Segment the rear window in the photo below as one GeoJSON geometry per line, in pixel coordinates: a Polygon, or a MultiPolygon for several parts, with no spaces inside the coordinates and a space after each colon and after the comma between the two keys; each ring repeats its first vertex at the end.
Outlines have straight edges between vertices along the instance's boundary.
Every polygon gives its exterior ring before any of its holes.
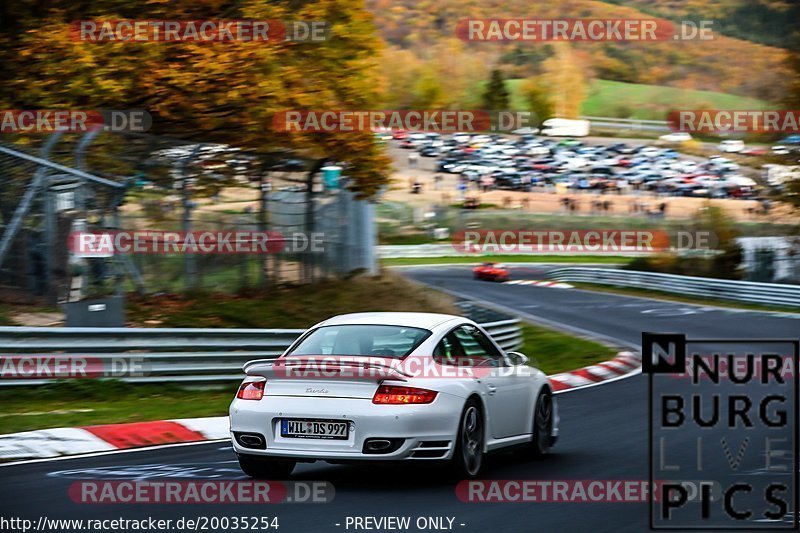
{"type": "Polygon", "coordinates": [[[336,326],[321,326],[310,333],[287,355],[330,355],[353,356],[373,356],[401,358],[409,354],[432,333],[425,329],[401,326],[381,325],[338,325],[336,326]]]}

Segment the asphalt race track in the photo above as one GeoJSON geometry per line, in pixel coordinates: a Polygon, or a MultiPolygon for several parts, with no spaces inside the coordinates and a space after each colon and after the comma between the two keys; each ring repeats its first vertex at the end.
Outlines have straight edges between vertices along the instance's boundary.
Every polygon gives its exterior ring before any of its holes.
{"type": "MultiPolygon", "coordinates": [[[[573,289],[555,289],[543,287],[510,285],[472,280],[471,267],[433,267],[406,269],[405,273],[414,279],[444,290],[453,291],[467,298],[487,301],[510,308],[517,313],[572,328],[629,345],[639,347],[642,331],[685,333],[689,338],[759,338],[796,337],[800,329],[800,316],[787,315],[778,317],[774,314],[701,306],[573,289]]],[[[511,269],[511,279],[543,279],[549,268],[545,266],[522,266],[511,269]]]]}
{"type": "MultiPolygon", "coordinates": [[[[5,514],[36,520],[42,513],[51,518],[172,518],[206,516],[278,516],[281,531],[344,531],[347,516],[412,516],[412,521],[420,516],[453,517],[455,531],[643,531],[648,529],[648,507],[646,503],[464,503],[457,499],[452,482],[436,482],[439,472],[428,465],[393,467],[350,467],[317,463],[298,466],[293,481],[331,481],[337,493],[332,504],[220,505],[94,505],[73,503],[66,491],[74,481],[89,479],[244,479],[228,444],[217,442],[108,455],[0,467],[0,501],[5,514]]],[[[489,301],[525,314],[614,341],[621,346],[638,347],[642,331],[686,333],[689,338],[796,338],[800,330],[798,316],[722,309],[575,290],[509,285],[473,281],[468,267],[419,267],[404,272],[416,280],[475,299],[489,301]]],[[[560,395],[561,437],[553,455],[541,461],[514,452],[491,457],[483,476],[494,479],[595,479],[646,480],[648,476],[647,379],[637,376],[560,395]]],[[[519,268],[511,271],[515,279],[541,279],[542,267],[519,268]]]]}

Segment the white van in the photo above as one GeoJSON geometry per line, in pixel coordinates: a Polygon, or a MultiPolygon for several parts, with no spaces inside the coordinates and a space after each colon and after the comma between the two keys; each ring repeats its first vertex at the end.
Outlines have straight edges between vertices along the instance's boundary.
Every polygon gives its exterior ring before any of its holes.
{"type": "Polygon", "coordinates": [[[589,135],[590,127],[589,121],[585,120],[580,120],[556,118],[551,118],[543,122],[541,132],[542,135],[550,136],[569,137],[584,137],[589,135]]]}
{"type": "Polygon", "coordinates": [[[745,143],[741,140],[724,140],[718,145],[718,150],[724,153],[737,153],[742,152],[745,148],[745,143]]]}
{"type": "Polygon", "coordinates": [[[658,139],[665,142],[674,143],[679,143],[688,142],[692,140],[692,138],[690,134],[686,132],[673,132],[668,134],[662,135],[658,139]]]}

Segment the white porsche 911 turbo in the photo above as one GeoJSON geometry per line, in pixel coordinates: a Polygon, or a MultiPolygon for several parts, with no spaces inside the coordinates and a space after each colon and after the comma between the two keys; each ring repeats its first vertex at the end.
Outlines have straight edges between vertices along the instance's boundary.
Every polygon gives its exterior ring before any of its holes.
{"type": "Polygon", "coordinates": [[[243,471],[251,477],[280,479],[289,475],[297,462],[322,460],[332,463],[371,461],[446,461],[460,477],[476,477],[482,468],[484,453],[512,446],[526,447],[531,454],[545,455],[558,437],[558,411],[546,374],[526,364],[527,358],[518,352],[504,352],[477,323],[462,317],[440,314],[386,312],[341,315],[316,324],[297,339],[279,359],[249,361],[244,368],[247,375],[230,407],[231,440],[243,471]]]}

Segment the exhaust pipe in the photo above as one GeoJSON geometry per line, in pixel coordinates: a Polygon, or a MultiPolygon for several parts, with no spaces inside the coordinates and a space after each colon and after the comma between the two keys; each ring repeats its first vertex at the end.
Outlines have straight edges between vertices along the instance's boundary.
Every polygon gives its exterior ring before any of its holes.
{"type": "Polygon", "coordinates": [[[238,440],[241,445],[248,448],[261,449],[266,449],[264,438],[260,435],[256,434],[238,434],[238,440]]]}
{"type": "Polygon", "coordinates": [[[374,439],[369,441],[365,445],[367,451],[372,452],[379,452],[387,450],[392,444],[391,441],[384,439],[374,439]]]}

